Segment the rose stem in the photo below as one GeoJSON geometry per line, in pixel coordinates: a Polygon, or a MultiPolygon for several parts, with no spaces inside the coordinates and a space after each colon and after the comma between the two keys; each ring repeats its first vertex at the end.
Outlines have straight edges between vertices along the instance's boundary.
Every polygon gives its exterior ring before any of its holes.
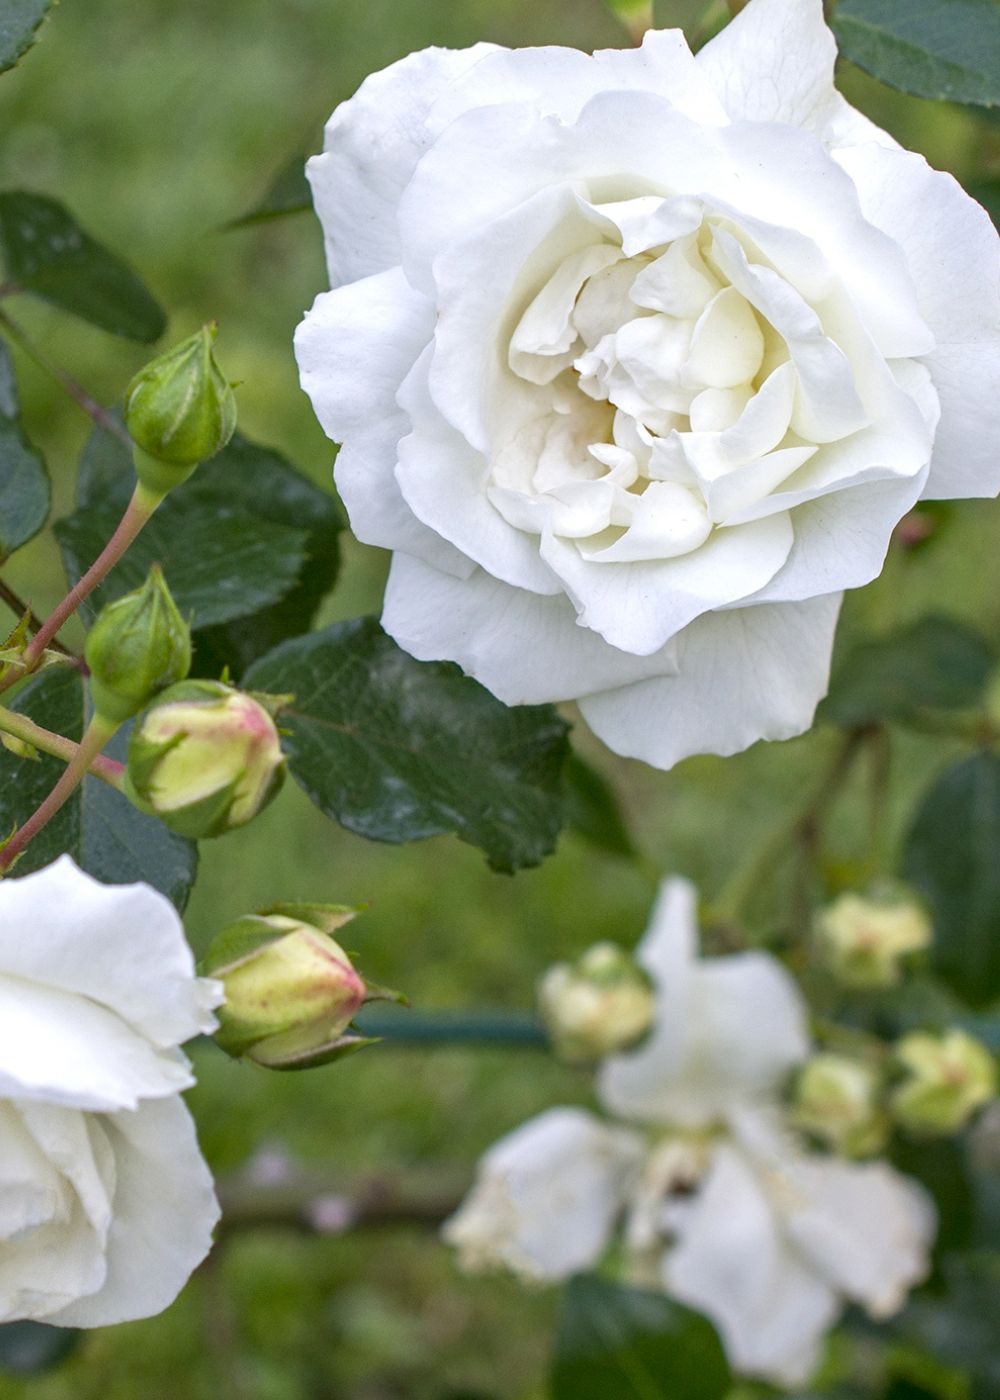
{"type": "Polygon", "coordinates": [[[95,714],[91,720],[76,751],[55,786],[31,816],[10,838],[0,851],[0,875],[8,871],[30,842],[58,812],[84,779],[91,765],[118,726],[95,714]]]}
{"type": "Polygon", "coordinates": [[[163,499],[163,494],[153,492],[138,482],[132,496],[117,527],[100,555],[40,628],[25,649],[21,661],[21,669],[13,668],[5,680],[0,681],[0,693],[36,668],[46,647],[61,627],[124,554],[163,499]]]}
{"type": "MultiPolygon", "coordinates": [[[[30,607],[4,580],[0,578],[0,601],[4,602],[19,619],[26,617],[28,627],[32,632],[36,632],[42,627],[42,622],[30,607]]],[[[55,650],[81,668],[83,663],[71,650],[63,645],[57,638],[53,638],[50,644],[51,649],[55,650]]]]}
{"type": "MultiPolygon", "coordinates": [[[[70,763],[78,752],[80,746],[73,741],[37,724],[29,718],[0,705],[0,730],[50,755],[70,763]]],[[[120,791],[124,788],[124,765],[106,756],[97,756],[92,760],[88,772],[120,791]]]]}

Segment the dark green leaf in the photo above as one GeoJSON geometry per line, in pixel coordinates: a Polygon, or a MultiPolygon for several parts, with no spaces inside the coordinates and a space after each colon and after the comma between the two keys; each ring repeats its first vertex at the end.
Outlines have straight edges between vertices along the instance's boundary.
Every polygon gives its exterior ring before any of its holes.
{"type": "MultiPolygon", "coordinates": [[[[173,492],[159,512],[170,528],[175,511],[199,512],[208,522],[225,517],[246,530],[247,538],[257,538],[259,524],[287,530],[286,542],[295,546],[288,556],[268,561],[263,584],[277,600],[265,607],[253,601],[262,581],[255,581],[254,593],[231,593],[213,603],[235,608],[228,621],[207,623],[204,611],[196,617],[196,670],[201,674],[218,674],[227,663],[238,678],[249,663],[288,637],[308,630],[319,602],[335,581],[339,563],[338,537],[343,521],[336,498],[318,488],[276,453],[236,434],[225,450],[200,467],[190,480],[173,492]]],[[[84,516],[99,510],[104,524],[122,512],[135,482],[128,449],[110,434],[95,429],[84,450],[77,481],[77,503],[84,516]]],[[[176,581],[164,559],[168,580],[176,589],[176,581]]],[[[72,573],[81,566],[79,561],[66,561],[72,573]]],[[[226,562],[222,577],[231,577],[231,562],[226,562]]]]}
{"type": "Polygon", "coordinates": [[[83,231],[64,205],[45,196],[25,191],[0,192],[0,254],[4,259],[7,281],[111,333],[144,343],[155,341],[165,329],[166,319],[163,310],[127,264],[83,231]]]}
{"type": "Polygon", "coordinates": [[[948,769],[925,796],[908,838],[904,855],[904,877],[927,898],[934,922],[932,965],[940,977],[962,998],[975,1007],[988,1005],[1000,995],[1000,756],[983,752],[948,769]]]}
{"type": "Polygon", "coordinates": [[[305,173],[306,156],[296,155],[276,175],[262,199],[243,215],[225,225],[225,229],[235,229],[306,211],[312,207],[311,189],[305,173]]]}
{"type": "MultiPolygon", "coordinates": [[[[67,851],[82,869],[107,884],[144,880],[167,895],[180,909],[195,878],[197,855],[193,844],[172,834],[156,819],[143,815],[119,793],[97,778],[87,777],[76,793],[30,845],[16,867],[19,874],[31,873],[67,851]]],[[[76,742],[84,727],[85,690],[78,672],[70,667],[43,670],[18,691],[10,707],[76,742]]],[[[5,834],[24,821],[52,788],[65,765],[43,754],[37,762],[19,758],[0,746],[0,830],[5,834]]],[[[128,730],[126,726],[106,749],[110,756],[124,761],[128,730]]]]}
{"type": "Polygon", "coordinates": [[[22,432],[18,417],[18,403],[13,369],[6,347],[0,342],[0,562],[32,538],[45,523],[50,508],[50,491],[48,475],[42,458],[22,432]]]}
{"type": "Polygon", "coordinates": [[[1000,1391],[1000,1350],[996,1344],[1000,1333],[1000,1253],[985,1250],[966,1254],[953,1254],[945,1261],[944,1272],[946,1291],[942,1297],[915,1299],[900,1318],[895,1330],[918,1342],[940,1360],[960,1368],[976,1382],[970,1393],[978,1400],[995,1400],[1000,1391]]]}
{"type": "Polygon", "coordinates": [[[539,863],[554,847],[563,818],[559,776],[567,749],[567,727],[550,706],[507,708],[451,664],[417,662],[400,650],[373,619],[358,619],[285,643],[252,666],[243,681],[256,689],[295,693],[295,701],[280,715],[292,774],[320,809],[351,830],[373,839],[401,843],[451,831],[485,851],[492,867],[506,872],[539,863]]]}
{"type": "Polygon", "coordinates": [[[935,1259],[948,1252],[968,1247],[972,1239],[975,1202],[965,1143],[955,1138],[918,1141],[898,1134],[892,1141],[891,1160],[902,1173],[921,1182],[934,1199],[938,1217],[938,1226],[934,1245],[935,1259]]]}
{"type": "MultiPolygon", "coordinates": [[[[214,511],[206,510],[202,500],[172,492],[92,598],[92,610],[142,585],[153,563],[160,563],[179,610],[198,628],[224,623],[253,613],[281,599],[297,584],[305,559],[306,533],[220,504],[214,511]]],[[[69,577],[74,583],[96,558],[116,526],[120,513],[107,501],[79,510],[54,526],[69,577]]]]}
{"type": "Polygon", "coordinates": [[[79,1340],[79,1332],[32,1321],[21,1321],[0,1325],[0,1372],[15,1375],[33,1375],[53,1368],[69,1356],[79,1340]]]}
{"type": "Polygon", "coordinates": [[[658,1293],[628,1289],[589,1275],[572,1279],[565,1289],[558,1328],[551,1392],[553,1400],[669,1400],[719,1400],[729,1390],[731,1379],[723,1351],[714,1329],[705,1318],[658,1293]]]}
{"type": "Polygon", "coordinates": [[[51,7],[53,0],[4,0],[0,21],[0,72],[11,69],[38,38],[37,32],[46,14],[51,7]]]}
{"type": "Polygon", "coordinates": [[[566,807],[566,825],[597,847],[612,854],[630,858],[635,856],[636,850],[626,826],[614,791],[602,776],[582,760],[575,752],[570,752],[564,768],[564,791],[566,807]]]}
{"type": "Polygon", "coordinates": [[[841,54],[892,87],[923,97],[991,107],[1000,104],[1000,9],[994,0],[839,0],[832,23],[841,54]]]}
{"type": "Polygon", "coordinates": [[[836,671],[830,690],[819,711],[819,719],[851,728],[893,720],[904,720],[925,709],[954,709],[974,706],[981,698],[996,657],[992,647],[979,634],[955,620],[930,615],[885,638],[863,642],[852,651],[836,671]]]}

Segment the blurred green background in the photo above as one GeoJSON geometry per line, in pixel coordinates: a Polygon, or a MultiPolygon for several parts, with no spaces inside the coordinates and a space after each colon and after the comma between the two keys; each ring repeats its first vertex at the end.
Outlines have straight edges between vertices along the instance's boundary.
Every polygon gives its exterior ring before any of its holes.
{"type": "MultiPolygon", "coordinates": [[[[318,147],[323,119],[371,70],[424,45],[563,43],[586,48],[629,41],[599,0],[160,0],[63,0],[23,65],[0,82],[0,187],[37,189],[63,200],[92,234],[127,256],[170,312],[169,342],[216,317],[220,356],[239,389],[242,431],[283,451],[316,482],[328,484],[333,453],[298,386],[290,342],[294,326],[324,282],[320,234],[310,214],[229,233],[218,228],[253,205],[288,158],[318,147]]],[[[253,827],[203,848],[202,874],[186,918],[196,948],[226,921],[276,898],[369,902],[351,941],[372,978],[404,988],[418,1008],[531,1007],[534,981],[548,964],[605,936],[632,943],[643,928],[656,870],[693,876],[709,897],[821,770],[835,737],[820,730],[801,740],[727,760],[695,759],[666,777],[608,755],[579,732],[575,740],[616,786],[645,859],[645,874],[568,836],[543,868],[511,878],[490,874],[480,854],[448,837],[405,848],[371,845],[325,822],[291,785],[253,827]]],[[[509,1400],[540,1396],[555,1300],[502,1280],[466,1280],[428,1228],[394,1227],[343,1238],[312,1238],[278,1226],[235,1231],[164,1317],[87,1336],[64,1366],[34,1381],[0,1380],[4,1400],[128,1400],[169,1394],[179,1400],[446,1400],[473,1393],[509,1400]]],[[[207,1157],[224,1178],[262,1148],[261,1173],[286,1155],[339,1188],[405,1178],[434,1195],[462,1189],[479,1152],[508,1128],[554,1102],[586,1099],[588,1083],[531,1050],[413,1049],[387,1044],[336,1067],[299,1076],[269,1076],[228,1062],[211,1047],[197,1053],[199,1086],[191,1096],[207,1157]]],[[[933,540],[914,553],[895,552],[880,583],[848,601],[840,643],[932,610],[966,618],[1000,642],[1000,513],[995,502],[959,505],[933,540]]],[[[854,71],[842,78],[850,97],[903,141],[968,181],[998,168],[996,138],[970,114],[894,95],[854,71]]],[[[18,303],[15,311],[51,354],[102,401],[112,402],[148,354],[45,307],[18,303]]],[[[33,365],[18,356],[27,425],[50,461],[58,514],[67,510],[87,420],[33,365]]],[[[897,739],[892,807],[880,836],[888,863],[915,794],[951,751],[940,739],[897,739]]],[[[833,815],[826,876],[832,887],[866,869],[865,774],[862,770],[833,815]]],[[[386,561],[377,552],[348,543],[342,580],[323,611],[322,622],[376,609],[386,561]]],[[[62,595],[62,575],[52,541],[35,541],[4,573],[43,612],[62,595]]],[[[781,860],[755,896],[756,929],[764,937],[788,921],[781,860]]],[[[662,7],[670,22],[690,24],[704,7],[680,2],[662,7]]]]}

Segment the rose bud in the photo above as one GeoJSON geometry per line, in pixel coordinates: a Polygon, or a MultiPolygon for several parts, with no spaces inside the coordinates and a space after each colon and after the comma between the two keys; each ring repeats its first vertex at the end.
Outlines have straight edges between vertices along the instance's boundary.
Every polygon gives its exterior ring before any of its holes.
{"type": "Polygon", "coordinates": [[[203,974],[222,980],[226,1001],[217,1013],[221,1026],[214,1039],[229,1054],[269,1068],[291,1070],[326,1064],[373,1042],[373,1038],[348,1033],[351,1021],[365,1001],[375,999],[403,1000],[397,994],[366,984],[331,933],[354,918],[358,910],[344,906],[281,905],[238,920],[215,937],[204,962],[203,974]]]}
{"type": "Polygon", "coordinates": [[[544,975],[539,987],[539,1011],[557,1055],[568,1062],[587,1063],[636,1045],[649,1030],[654,1015],[654,999],[650,977],[624,950],[607,941],[589,948],[574,964],[556,964],[544,975]]]}
{"type": "Polygon", "coordinates": [[[996,1061],[984,1045],[961,1030],[953,1029],[942,1035],[915,1033],[904,1037],[895,1048],[896,1060],[908,1075],[891,1096],[890,1107],[895,1120],[910,1132],[924,1136],[955,1134],[968,1123],[976,1111],[996,1095],[998,1086],[996,1061]]]}
{"type": "Polygon", "coordinates": [[[885,1146],[889,1126],[879,1103],[880,1077],[875,1069],[860,1061],[835,1054],[819,1054],[810,1059],[799,1074],[794,1090],[792,1115],[798,1126],[819,1139],[832,1149],[848,1157],[864,1157],[876,1154],[885,1146]]]}
{"type": "Polygon", "coordinates": [[[86,638],[85,658],[90,674],[91,695],[97,716],[116,726],[138,713],[156,694],[186,677],[191,665],[190,633],[173,600],[159,566],[153,565],[143,586],[104,607],[86,638]]]}
{"type": "Polygon", "coordinates": [[[137,724],[129,740],[126,789],[131,800],[143,810],[158,816],[170,829],[193,840],[214,837],[248,823],[276,794],[284,780],[285,762],[272,712],[288,697],[265,697],[241,692],[220,681],[193,679],[173,686],[159,695],[137,724]]]}
{"type": "Polygon", "coordinates": [[[817,936],[822,954],[833,975],[845,986],[873,990],[892,986],[900,980],[902,959],[929,946],[933,928],[924,908],[910,892],[901,887],[887,886],[867,897],[852,893],[842,894],[820,913],[817,923],[817,936]]]}
{"type": "Polygon", "coordinates": [[[217,331],[214,322],[149,363],[132,380],[125,391],[125,423],[135,445],[135,468],[140,481],[151,490],[161,494],[184,481],[198,464],[225,448],[236,428],[236,406],[232,388],[214,357],[212,347],[217,331]]]}

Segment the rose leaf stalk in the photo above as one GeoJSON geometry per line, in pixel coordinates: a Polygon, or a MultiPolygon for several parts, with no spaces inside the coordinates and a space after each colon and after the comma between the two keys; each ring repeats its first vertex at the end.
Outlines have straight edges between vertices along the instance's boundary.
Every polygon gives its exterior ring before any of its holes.
{"type": "Polygon", "coordinates": [[[119,726],[101,715],[94,714],[75,753],[53,789],[23,825],[17,829],[0,850],[0,877],[8,872],[30,843],[62,808],[82,782],[92,764],[119,726]]]}
{"type": "MultiPolygon", "coordinates": [[[[36,723],[28,717],[0,705],[0,733],[6,734],[23,743],[68,763],[72,762],[81,745],[36,723]]],[[[125,765],[116,760],[100,755],[92,760],[88,772],[119,791],[123,790],[125,765]]]]}

